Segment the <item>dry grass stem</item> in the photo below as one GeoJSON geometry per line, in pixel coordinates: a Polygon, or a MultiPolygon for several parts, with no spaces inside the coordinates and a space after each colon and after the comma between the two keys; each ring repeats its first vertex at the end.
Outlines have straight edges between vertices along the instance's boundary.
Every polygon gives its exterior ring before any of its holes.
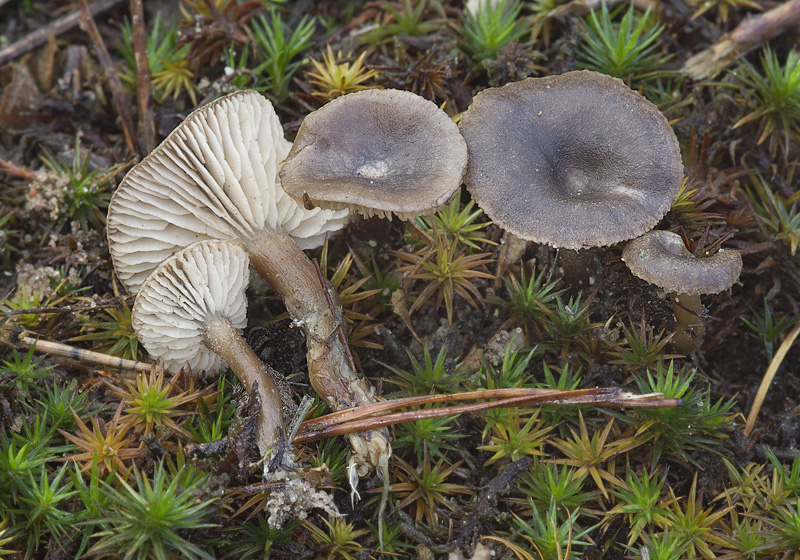
{"type": "Polygon", "coordinates": [[[778,370],[790,348],[800,333],[800,323],[798,323],[782,343],[771,362],[765,373],[755,397],[752,407],[748,415],[744,431],[745,436],[749,437],[754,427],[756,419],[765,399],[770,386],[778,370]]]}

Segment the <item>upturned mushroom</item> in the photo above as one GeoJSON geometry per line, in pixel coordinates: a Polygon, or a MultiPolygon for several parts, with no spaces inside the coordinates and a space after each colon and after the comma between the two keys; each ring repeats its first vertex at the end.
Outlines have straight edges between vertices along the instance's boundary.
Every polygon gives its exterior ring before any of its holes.
{"type": "MultiPolygon", "coordinates": [[[[305,330],[310,383],[335,411],[373,402],[373,388],[351,367],[346,344],[335,336],[342,310],[334,290],[322,278],[296,241],[306,247],[314,246],[345,225],[348,213],[304,209],[282,191],[278,183],[277,166],[290,149],[271,103],[253,90],[233,93],[193,112],[149,155],[128,173],[111,200],[107,222],[109,247],[119,278],[135,294],[148,273],[176,250],[202,239],[239,239],[250,258],[250,262],[281,298],[294,321],[305,330]]],[[[361,476],[377,465],[385,465],[391,452],[386,429],[348,436],[361,476]]]]}
{"type": "Polygon", "coordinates": [[[249,258],[238,242],[230,241],[206,240],[195,243],[173,255],[158,266],[142,285],[132,310],[132,325],[139,339],[152,358],[162,361],[167,371],[176,372],[187,366],[193,371],[213,375],[229,365],[250,394],[256,391],[261,401],[257,425],[257,444],[267,463],[272,459],[283,428],[282,404],[279,390],[267,369],[239,333],[246,325],[247,298],[245,293],[249,283],[249,258]]]}
{"type": "Polygon", "coordinates": [[[265,506],[271,527],[280,527],[289,515],[302,518],[310,508],[321,508],[336,514],[332,496],[318,489],[298,466],[284,429],[282,400],[268,365],[263,364],[240,334],[246,323],[246,290],[249,283],[249,257],[237,241],[204,240],[193,244],[169,257],[150,274],[141,287],[132,310],[132,324],[139,338],[152,357],[162,360],[167,371],[176,372],[184,366],[214,374],[228,364],[250,394],[257,394],[260,402],[256,426],[256,441],[264,463],[264,474],[267,481],[281,481],[281,486],[270,495],[265,506]]]}
{"type": "Polygon", "coordinates": [[[107,223],[109,248],[118,277],[131,293],[137,293],[140,285],[152,270],[177,250],[201,239],[241,239],[254,267],[266,277],[273,273],[268,263],[273,256],[271,247],[276,244],[283,246],[293,245],[305,249],[319,246],[327,235],[341,229],[347,222],[347,213],[304,209],[284,193],[277,181],[278,164],[286,157],[291,144],[284,139],[281,124],[270,103],[257,92],[240,91],[219,99],[193,112],[151,153],[126,175],[110,202],[107,223]]]}
{"type": "Polygon", "coordinates": [[[607,246],[636,237],[655,226],[666,213],[679,190],[683,173],[678,141],[667,120],[653,104],[618,79],[590,71],[577,71],[555,76],[532,78],[479,92],[458,124],[469,148],[469,161],[465,178],[467,189],[493,222],[521,238],[576,252],[582,248],[607,246]]]}
{"type": "Polygon", "coordinates": [[[280,170],[281,186],[293,199],[329,209],[351,208],[369,216],[409,218],[437,211],[449,201],[460,186],[467,160],[466,145],[455,124],[448,115],[433,103],[411,92],[387,89],[362,91],[340,97],[308,115],[301,125],[294,143],[280,170]]]}
{"type": "Polygon", "coordinates": [[[676,322],[672,343],[675,350],[683,354],[689,354],[699,348],[705,331],[702,316],[703,309],[700,294],[715,294],[727,290],[738,280],[742,267],[742,257],[736,250],[722,249],[710,256],[697,258],[687,249],[680,235],[669,231],[654,230],[627,243],[622,254],[622,259],[634,275],[667,291],[672,301],[676,322]]]}

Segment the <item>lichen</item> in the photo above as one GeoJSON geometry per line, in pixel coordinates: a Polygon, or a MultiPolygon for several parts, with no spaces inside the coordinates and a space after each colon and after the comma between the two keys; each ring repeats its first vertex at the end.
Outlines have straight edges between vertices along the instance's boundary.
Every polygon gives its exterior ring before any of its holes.
{"type": "Polygon", "coordinates": [[[33,211],[39,211],[47,213],[51,220],[56,221],[60,216],[65,207],[64,202],[65,194],[66,190],[69,185],[69,177],[65,174],[60,174],[46,168],[42,168],[36,172],[36,176],[29,186],[28,198],[25,204],[26,210],[33,211]]]}
{"type": "Polygon", "coordinates": [[[301,520],[308,518],[308,512],[314,509],[321,509],[332,515],[340,516],[331,494],[318,488],[332,482],[328,467],[324,465],[320,467],[300,469],[280,468],[266,474],[264,482],[281,482],[280,486],[275,487],[271,492],[264,508],[268,515],[267,521],[270,527],[274,529],[280,528],[290,518],[301,520]]]}

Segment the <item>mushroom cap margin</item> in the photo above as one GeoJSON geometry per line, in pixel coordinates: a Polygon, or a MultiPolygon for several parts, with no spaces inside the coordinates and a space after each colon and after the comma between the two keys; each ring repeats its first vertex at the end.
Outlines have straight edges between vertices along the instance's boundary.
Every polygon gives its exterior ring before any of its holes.
{"type": "Polygon", "coordinates": [[[688,295],[715,294],[727,290],[738,280],[742,267],[742,258],[738,251],[731,249],[722,249],[710,257],[697,258],[687,250],[680,235],[673,232],[661,230],[653,230],[627,243],[623,250],[622,259],[634,275],[669,292],[688,295]]]}

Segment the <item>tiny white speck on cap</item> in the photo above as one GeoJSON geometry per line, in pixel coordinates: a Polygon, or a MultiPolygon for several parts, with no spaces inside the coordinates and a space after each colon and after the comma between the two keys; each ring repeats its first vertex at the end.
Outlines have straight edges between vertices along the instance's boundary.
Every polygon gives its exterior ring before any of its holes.
{"type": "MultiPolygon", "coordinates": [[[[369,179],[378,179],[386,176],[389,171],[389,166],[385,161],[379,160],[381,161],[371,162],[360,166],[357,170],[356,174],[369,179]]],[[[373,184],[373,181],[371,180],[369,184],[373,184]]]]}

